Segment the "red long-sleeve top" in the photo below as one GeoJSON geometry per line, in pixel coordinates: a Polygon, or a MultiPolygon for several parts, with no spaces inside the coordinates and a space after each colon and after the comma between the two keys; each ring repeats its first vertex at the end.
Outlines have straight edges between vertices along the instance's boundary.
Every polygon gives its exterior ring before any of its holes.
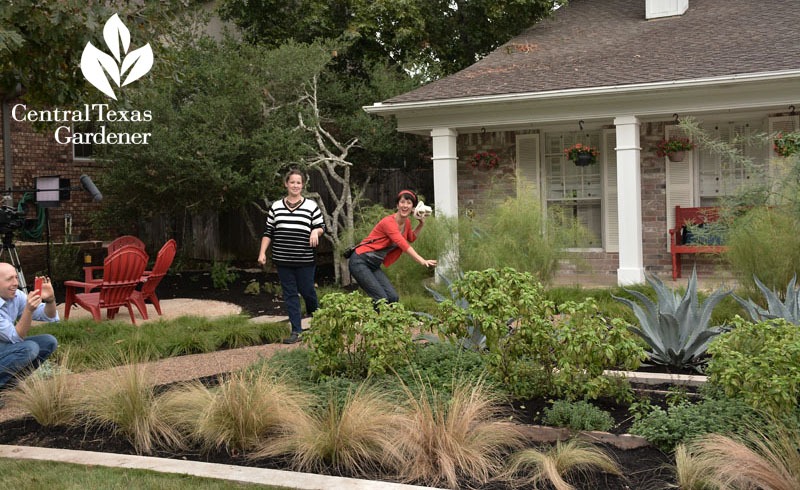
{"type": "Polygon", "coordinates": [[[395,219],[394,214],[382,218],[363,241],[376,240],[372,242],[357,246],[355,250],[359,254],[383,249],[395,244],[398,248],[391,250],[386,256],[383,261],[383,265],[387,267],[396,261],[400,256],[404,252],[410,247],[410,242],[414,242],[417,238],[416,234],[412,230],[410,219],[405,218],[405,231],[401,234],[399,227],[395,219]]]}

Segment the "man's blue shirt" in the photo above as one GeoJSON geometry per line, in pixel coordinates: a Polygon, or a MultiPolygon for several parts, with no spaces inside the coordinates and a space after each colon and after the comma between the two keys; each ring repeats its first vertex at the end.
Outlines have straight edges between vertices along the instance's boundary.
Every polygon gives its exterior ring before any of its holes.
{"type": "MultiPolygon", "coordinates": [[[[27,296],[22,290],[17,290],[15,297],[11,300],[5,300],[0,297],[0,343],[16,343],[25,340],[18,335],[15,327],[15,323],[21,316],[27,303],[27,296]]],[[[36,321],[49,322],[59,322],[59,316],[57,312],[54,318],[48,317],[44,311],[46,304],[42,303],[33,312],[32,319],[36,321]]]]}

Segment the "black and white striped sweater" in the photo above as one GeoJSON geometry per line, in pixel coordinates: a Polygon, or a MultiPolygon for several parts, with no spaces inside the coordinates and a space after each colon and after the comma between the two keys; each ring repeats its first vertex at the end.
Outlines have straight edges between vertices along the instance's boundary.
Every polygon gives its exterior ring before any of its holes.
{"type": "Polygon", "coordinates": [[[323,217],[319,207],[314,200],[305,199],[295,210],[289,210],[285,203],[285,199],[275,201],[268,211],[264,236],[271,238],[272,260],[277,265],[291,267],[313,265],[315,261],[315,249],[309,246],[310,231],[317,228],[325,229],[323,217]]]}

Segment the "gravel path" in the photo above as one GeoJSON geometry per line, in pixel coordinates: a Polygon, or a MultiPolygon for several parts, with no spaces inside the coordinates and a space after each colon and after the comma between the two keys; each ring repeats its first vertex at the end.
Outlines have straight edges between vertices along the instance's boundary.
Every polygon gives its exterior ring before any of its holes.
{"type": "MultiPolygon", "coordinates": [[[[277,351],[298,348],[300,344],[287,345],[278,343],[255,346],[175,357],[147,363],[142,363],[149,369],[154,384],[159,385],[188,380],[235,371],[260,360],[271,356],[277,351]]],[[[215,316],[240,313],[239,306],[215,301],[177,299],[162,301],[162,310],[165,318],[172,318],[183,315],[192,315],[215,316]]],[[[78,385],[101,382],[102,378],[112,371],[121,369],[117,367],[110,370],[81,372],[70,376],[70,380],[78,385]]],[[[0,410],[0,422],[26,416],[26,411],[3,406],[0,410]]],[[[276,322],[286,320],[286,317],[265,316],[252,319],[252,321],[267,322],[276,322]]],[[[309,320],[304,318],[303,323],[307,329],[309,320]]],[[[63,313],[63,304],[59,308],[59,314],[63,313]]],[[[122,318],[130,319],[125,311],[122,318]]],[[[141,319],[137,315],[137,322],[141,319]]],[[[154,311],[154,316],[158,318],[154,311]]]]}

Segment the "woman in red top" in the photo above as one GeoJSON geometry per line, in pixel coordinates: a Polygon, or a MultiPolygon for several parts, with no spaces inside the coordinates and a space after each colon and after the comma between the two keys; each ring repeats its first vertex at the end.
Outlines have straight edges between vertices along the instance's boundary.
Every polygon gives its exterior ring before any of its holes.
{"type": "Polygon", "coordinates": [[[381,299],[386,299],[388,303],[393,303],[399,300],[398,294],[381,268],[381,264],[387,267],[396,261],[404,251],[415,260],[426,267],[437,266],[437,260],[425,260],[411,247],[410,242],[414,242],[424,225],[424,218],[419,220],[419,225],[412,231],[409,217],[417,203],[417,197],[412,191],[404,190],[397,195],[397,212],[382,219],[373,229],[370,233],[355,249],[349,261],[349,271],[366,293],[376,302],[381,299]]]}

